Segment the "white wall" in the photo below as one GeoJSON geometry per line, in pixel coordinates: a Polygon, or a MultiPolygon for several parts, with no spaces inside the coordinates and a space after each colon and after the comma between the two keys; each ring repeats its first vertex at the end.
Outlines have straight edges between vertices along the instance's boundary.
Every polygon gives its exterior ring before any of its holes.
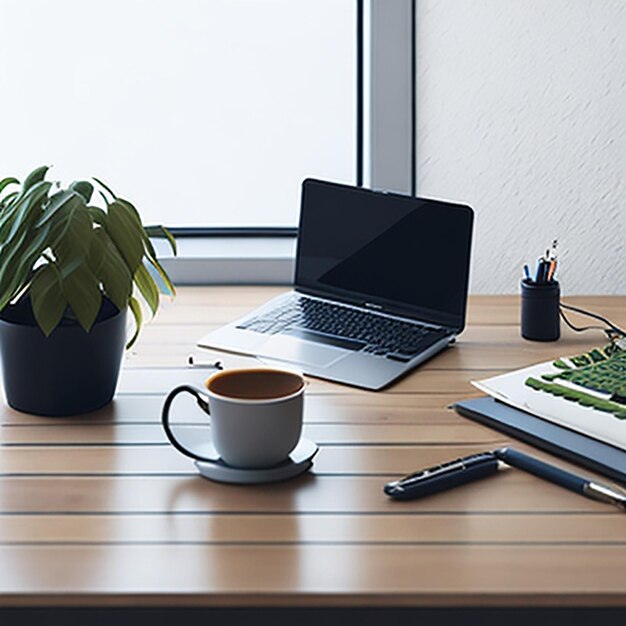
{"type": "Polygon", "coordinates": [[[472,291],[480,293],[516,293],[524,262],[533,262],[556,236],[561,248],[559,276],[564,293],[626,294],[626,2],[621,0],[418,0],[417,29],[418,192],[423,195],[466,201],[475,208],[477,221],[473,266],[472,291]]]}

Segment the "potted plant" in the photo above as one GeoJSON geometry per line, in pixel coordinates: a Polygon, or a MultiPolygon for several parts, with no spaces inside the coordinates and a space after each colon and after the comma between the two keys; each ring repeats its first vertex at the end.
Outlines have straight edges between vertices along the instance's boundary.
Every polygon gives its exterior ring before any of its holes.
{"type": "Polygon", "coordinates": [[[118,197],[100,180],[74,182],[66,188],[46,180],[48,166],[42,166],[30,173],[18,189],[19,181],[11,176],[0,181],[0,345],[5,393],[10,406],[21,411],[49,416],[72,415],[92,411],[109,404],[114,394],[123,352],[136,341],[142,322],[141,298],[154,315],[159,305],[159,289],[173,295],[174,287],[157,258],[149,237],[166,237],[176,254],[175,240],[162,226],[144,227],[137,211],[130,202],[118,197]],[[126,313],[129,308],[134,317],[135,327],[132,337],[127,341],[126,313]],[[99,207],[91,200],[94,195],[103,201],[99,207]]]}

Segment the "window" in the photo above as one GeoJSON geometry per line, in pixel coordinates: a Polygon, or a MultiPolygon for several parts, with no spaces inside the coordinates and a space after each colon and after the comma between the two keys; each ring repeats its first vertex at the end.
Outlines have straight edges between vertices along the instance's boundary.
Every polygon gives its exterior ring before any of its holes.
{"type": "Polygon", "coordinates": [[[358,162],[370,187],[409,191],[414,174],[412,163],[414,110],[411,95],[415,0],[151,0],[54,0],[6,0],[3,4],[4,32],[0,42],[0,67],[3,75],[4,115],[0,173],[23,175],[38,164],[54,164],[53,174],[64,181],[96,175],[136,203],[146,222],[167,224],[181,235],[213,235],[210,245],[203,239],[181,239],[182,258],[166,263],[176,282],[288,280],[293,256],[293,240],[271,241],[268,248],[261,240],[216,241],[226,227],[245,228],[257,235],[260,227],[279,229],[281,234],[295,235],[301,181],[308,176],[357,184],[358,162]],[[206,267],[205,258],[218,262],[206,267]],[[230,267],[224,258],[238,261],[230,267]]]}
{"type": "Polygon", "coordinates": [[[3,147],[0,159],[2,175],[23,174],[42,162],[54,164],[54,174],[63,179],[97,175],[135,202],[147,221],[177,226],[294,226],[297,222],[300,182],[308,176],[355,182],[356,2],[352,0],[102,0],[98,2],[79,0],[16,0],[3,3],[3,35],[0,39],[4,101],[3,147]]]}

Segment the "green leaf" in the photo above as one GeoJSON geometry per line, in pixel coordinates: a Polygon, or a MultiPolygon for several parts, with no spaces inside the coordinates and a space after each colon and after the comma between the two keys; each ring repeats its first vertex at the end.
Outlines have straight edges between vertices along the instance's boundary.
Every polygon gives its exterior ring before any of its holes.
{"type": "Polygon", "coordinates": [[[174,254],[176,255],[176,241],[170,232],[165,227],[158,225],[144,227],[139,213],[132,203],[127,200],[118,197],[117,201],[124,206],[127,210],[129,217],[133,218],[136,223],[138,228],[141,232],[143,238],[149,251],[151,251],[152,256],[156,258],[155,252],[150,241],[150,237],[161,238],[167,238],[174,254]]]}
{"type": "Polygon", "coordinates": [[[100,195],[104,202],[107,207],[110,203],[110,199],[100,190],[98,190],[98,194],[100,195]]]}
{"type": "Polygon", "coordinates": [[[88,209],[94,222],[104,227],[106,227],[107,218],[107,214],[104,210],[99,207],[93,206],[87,206],[88,209]]]}
{"type": "Polygon", "coordinates": [[[32,270],[34,265],[41,257],[45,249],[49,247],[49,228],[47,226],[35,230],[26,237],[25,242],[16,256],[17,266],[13,269],[17,278],[23,273],[24,277],[32,270]]]}
{"type": "Polygon", "coordinates": [[[129,305],[130,309],[133,314],[135,321],[135,331],[133,335],[126,345],[127,350],[131,348],[137,340],[142,324],[142,314],[141,307],[138,301],[132,295],[129,301],[129,305]]]}
{"type": "Polygon", "coordinates": [[[37,183],[43,181],[48,170],[49,170],[49,166],[40,166],[31,172],[26,178],[24,182],[22,187],[23,191],[27,191],[37,183]]]}
{"type": "Polygon", "coordinates": [[[135,273],[134,277],[134,281],[151,310],[153,317],[158,309],[159,301],[159,291],[152,277],[149,273],[144,265],[140,264],[135,273]]]}
{"type": "Polygon", "coordinates": [[[59,268],[55,263],[52,267],[57,271],[60,278],[61,282],[82,264],[84,263],[84,260],[79,258],[75,258],[71,260],[64,263],[58,264],[59,268]]]}
{"type": "Polygon", "coordinates": [[[7,177],[1,180],[0,181],[0,193],[2,193],[7,186],[11,184],[19,184],[19,180],[13,177],[7,177]]]}
{"type": "Polygon", "coordinates": [[[127,200],[121,198],[117,198],[117,202],[123,205],[127,209],[129,216],[133,218],[138,226],[143,229],[143,226],[141,218],[137,210],[132,203],[127,200]]]}
{"type": "Polygon", "coordinates": [[[5,208],[19,195],[19,191],[15,191],[8,194],[3,198],[0,201],[0,209],[4,209],[5,208]]]}
{"type": "Polygon", "coordinates": [[[167,291],[166,295],[170,295],[172,296],[176,295],[176,291],[174,286],[169,277],[155,256],[147,254],[147,258],[150,263],[154,268],[161,278],[166,287],[167,291]]]}
{"type": "MultiPolygon", "coordinates": [[[[102,295],[98,285],[98,279],[94,276],[85,263],[79,265],[63,279],[63,293],[69,305],[76,316],[79,322],[86,332],[89,332],[100,309],[102,299],[102,295]]],[[[58,263],[59,270],[63,273],[63,263],[58,263]]]]}
{"type": "Polygon", "coordinates": [[[167,290],[165,293],[173,296],[176,292],[174,287],[169,277],[159,262],[150,238],[150,231],[154,237],[168,237],[174,254],[177,253],[175,240],[169,231],[161,226],[153,226],[145,228],[143,227],[140,216],[137,210],[129,201],[121,198],[117,200],[126,207],[130,216],[134,218],[142,236],[145,248],[145,255],[147,259],[154,268],[161,278],[167,290]]]}
{"type": "Polygon", "coordinates": [[[102,279],[106,253],[105,246],[101,236],[97,233],[94,233],[91,244],[88,256],[88,263],[91,270],[97,278],[102,279]]]}
{"type": "MultiPolygon", "coordinates": [[[[95,240],[99,240],[102,245],[104,253],[103,258],[103,262],[98,277],[103,284],[104,290],[106,294],[116,306],[119,310],[123,310],[128,304],[129,298],[132,292],[133,277],[117,248],[104,229],[97,229],[94,233],[92,244],[95,240]]],[[[97,250],[94,254],[98,254],[97,250]]]]}
{"type": "Polygon", "coordinates": [[[93,235],[93,221],[82,196],[76,194],[58,211],[53,220],[53,228],[51,236],[51,246],[58,257],[67,261],[73,258],[79,257],[84,259],[88,256],[93,235]]]}
{"type": "Polygon", "coordinates": [[[63,294],[59,273],[52,264],[41,266],[36,272],[29,291],[34,315],[37,322],[46,337],[50,335],[62,318],[67,306],[67,301],[63,294]]]}
{"type": "Polygon", "coordinates": [[[34,265],[48,245],[49,230],[47,226],[34,232],[30,237],[28,232],[24,231],[20,239],[16,241],[14,245],[8,248],[3,248],[0,254],[0,311],[13,299],[15,294],[23,289],[28,282],[34,265]]]}
{"type": "Polygon", "coordinates": [[[17,210],[15,206],[14,206],[4,208],[4,209],[0,218],[0,246],[4,244],[7,240],[8,234],[11,229],[15,219],[15,214],[17,210]]]}
{"type": "Polygon", "coordinates": [[[0,242],[2,242],[2,250],[4,251],[10,248],[19,246],[24,240],[25,236],[32,227],[40,214],[42,204],[45,200],[50,184],[47,182],[36,183],[26,194],[20,194],[15,200],[10,207],[5,210],[0,221],[0,242]]]}
{"type": "Polygon", "coordinates": [[[122,202],[114,201],[108,207],[106,230],[121,253],[131,273],[134,274],[141,262],[144,252],[142,236],[135,221],[129,214],[128,210],[122,202]]]}
{"type": "Polygon", "coordinates": [[[158,238],[166,238],[168,241],[174,255],[177,255],[177,244],[175,239],[171,233],[168,229],[162,226],[156,225],[151,226],[146,226],[145,231],[149,237],[158,238]]]}
{"type": "Polygon", "coordinates": [[[62,190],[51,196],[49,201],[45,207],[42,216],[37,222],[37,226],[41,226],[57,215],[58,212],[69,202],[77,196],[76,192],[69,190],[62,190]]]}
{"type": "Polygon", "coordinates": [[[75,181],[69,185],[69,189],[77,192],[84,198],[86,203],[90,202],[92,196],[94,191],[93,185],[87,181],[75,181]]]}
{"type": "Polygon", "coordinates": [[[176,252],[176,242],[171,233],[161,226],[154,226],[146,228],[143,227],[139,213],[133,205],[129,201],[122,199],[117,200],[126,207],[130,216],[135,219],[144,242],[146,258],[155,269],[161,278],[166,288],[169,295],[175,295],[176,291],[169,277],[159,262],[154,248],[150,239],[150,234],[147,229],[149,228],[155,237],[160,237],[169,236],[174,255],[176,252]]]}
{"type": "MultiPolygon", "coordinates": [[[[167,290],[162,293],[172,296],[176,295],[176,290],[169,277],[163,267],[159,262],[153,245],[146,233],[144,240],[144,244],[146,248],[145,252],[145,256],[148,261],[156,271],[161,278],[167,290]]],[[[161,228],[159,225],[154,228],[161,228]]],[[[160,289],[160,286],[156,286],[160,289]]]]}
{"type": "Polygon", "coordinates": [[[34,183],[22,197],[16,200],[15,209],[15,216],[9,232],[6,238],[3,242],[6,245],[20,232],[27,229],[34,224],[41,213],[41,207],[43,202],[47,195],[52,183],[43,181],[34,183]]]}
{"type": "MultiPolygon", "coordinates": [[[[163,281],[169,294],[173,296],[176,292],[174,287],[169,277],[159,262],[147,229],[143,227],[139,213],[132,203],[124,199],[118,198],[117,202],[121,204],[126,208],[128,216],[136,221],[138,231],[142,237],[145,248],[145,255],[148,260],[155,269],[163,281]]],[[[177,253],[175,240],[169,231],[161,226],[153,226],[149,227],[156,237],[169,237],[170,243],[174,254],[177,253]]]]}
{"type": "MultiPolygon", "coordinates": [[[[93,176],[93,180],[101,187],[110,194],[110,195],[114,200],[118,198],[117,197],[115,193],[103,182],[97,178],[93,176]]],[[[105,196],[103,196],[107,204],[109,203],[105,196]]]]}

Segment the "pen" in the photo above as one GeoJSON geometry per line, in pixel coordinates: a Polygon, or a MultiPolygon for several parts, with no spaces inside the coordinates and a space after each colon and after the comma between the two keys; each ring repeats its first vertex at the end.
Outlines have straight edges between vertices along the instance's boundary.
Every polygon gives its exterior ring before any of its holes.
{"type": "Polygon", "coordinates": [[[195,358],[193,354],[189,354],[187,360],[187,365],[191,368],[210,369],[223,370],[224,368],[221,361],[209,362],[199,361],[195,358]]]}
{"type": "Polygon", "coordinates": [[[553,240],[551,248],[546,249],[545,255],[538,258],[534,279],[532,278],[529,266],[525,264],[523,267],[525,278],[529,283],[533,283],[537,285],[544,285],[553,281],[557,265],[557,258],[556,251],[558,243],[558,240],[553,240]]]}
{"type": "Polygon", "coordinates": [[[535,283],[540,284],[545,282],[545,263],[542,257],[538,261],[535,279],[535,283]]]}
{"type": "Polygon", "coordinates": [[[587,479],[549,464],[510,448],[503,448],[495,451],[495,457],[508,465],[525,471],[545,480],[580,494],[590,499],[613,504],[626,511],[626,494],[616,489],[587,479]]]}
{"type": "Polygon", "coordinates": [[[396,500],[408,500],[415,499],[450,489],[494,474],[498,471],[500,463],[493,452],[485,452],[458,459],[413,473],[399,480],[388,483],[384,486],[384,491],[387,495],[396,500]]]}
{"type": "Polygon", "coordinates": [[[408,500],[415,499],[450,489],[497,473],[501,465],[517,468],[591,499],[615,505],[626,511],[626,493],[614,488],[582,477],[510,448],[503,448],[493,452],[489,451],[472,455],[412,473],[399,480],[387,483],[384,487],[384,492],[395,500],[408,500]]]}

